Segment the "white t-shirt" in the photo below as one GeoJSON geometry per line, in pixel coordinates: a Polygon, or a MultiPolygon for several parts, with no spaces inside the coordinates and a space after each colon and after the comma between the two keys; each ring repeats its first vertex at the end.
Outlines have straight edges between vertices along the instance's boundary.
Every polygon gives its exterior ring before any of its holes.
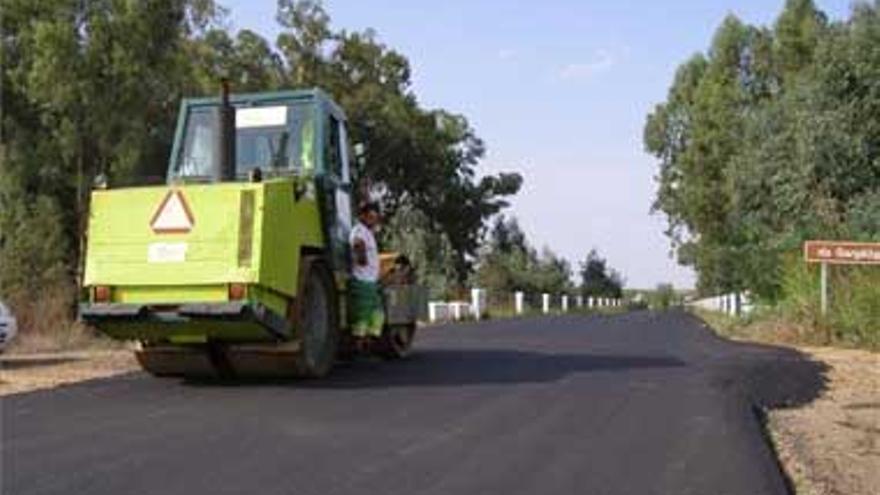
{"type": "Polygon", "coordinates": [[[366,282],[377,282],[379,278],[379,259],[377,245],[373,232],[359,220],[350,232],[350,245],[352,249],[352,274],[355,279],[366,282]],[[367,264],[362,266],[358,264],[354,254],[354,247],[358,239],[364,243],[367,264]]]}

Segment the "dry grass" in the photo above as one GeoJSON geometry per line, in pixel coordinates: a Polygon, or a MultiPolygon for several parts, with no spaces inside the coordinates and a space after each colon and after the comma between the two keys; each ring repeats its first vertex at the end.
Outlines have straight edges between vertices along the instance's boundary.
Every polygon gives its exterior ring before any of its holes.
{"type": "Polygon", "coordinates": [[[121,349],[117,350],[97,350],[76,352],[39,354],[5,355],[0,359],[0,396],[48,388],[130,372],[139,369],[133,353],[130,349],[121,349]]]}
{"type": "Polygon", "coordinates": [[[40,297],[35,298],[24,295],[13,296],[7,299],[18,321],[19,333],[5,353],[10,354],[26,354],[94,350],[111,350],[120,348],[119,344],[100,336],[93,330],[76,321],[74,315],[74,309],[71,305],[71,289],[60,287],[45,291],[40,297]]]}
{"type": "Polygon", "coordinates": [[[773,314],[761,315],[749,318],[736,318],[717,312],[698,309],[693,309],[694,313],[702,319],[719,334],[732,340],[757,342],[781,345],[810,345],[814,346],[827,345],[829,338],[828,332],[813,325],[805,325],[789,321],[773,314]]]}
{"type": "Polygon", "coordinates": [[[39,332],[27,331],[20,334],[6,352],[12,355],[48,353],[87,350],[111,350],[119,347],[119,344],[108,339],[98,336],[90,329],[78,323],[72,322],[66,325],[59,325],[55,331],[49,332],[39,332]]]}
{"type": "Polygon", "coordinates": [[[39,298],[12,297],[8,300],[19,323],[19,334],[0,357],[0,396],[46,388],[124,373],[138,368],[130,346],[100,336],[93,330],[75,321],[73,309],[69,303],[72,299],[70,291],[58,288],[46,292],[39,298]]]}

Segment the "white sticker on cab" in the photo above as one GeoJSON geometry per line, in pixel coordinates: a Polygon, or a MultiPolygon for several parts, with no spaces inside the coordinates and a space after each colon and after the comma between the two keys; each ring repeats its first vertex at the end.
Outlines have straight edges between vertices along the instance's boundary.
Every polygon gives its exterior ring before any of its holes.
{"type": "Polygon", "coordinates": [[[288,108],[285,106],[272,106],[270,107],[263,107],[241,108],[236,108],[236,128],[241,129],[284,126],[287,124],[287,116],[288,108]]]}
{"type": "Polygon", "coordinates": [[[157,242],[148,245],[147,260],[148,263],[178,263],[185,262],[188,244],[183,242],[177,242],[173,243],[167,242],[157,242]]]}

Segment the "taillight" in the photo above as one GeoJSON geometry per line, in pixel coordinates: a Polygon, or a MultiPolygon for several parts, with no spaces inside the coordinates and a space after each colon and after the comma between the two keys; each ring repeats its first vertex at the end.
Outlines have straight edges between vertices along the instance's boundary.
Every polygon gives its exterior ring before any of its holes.
{"type": "Polygon", "coordinates": [[[247,285],[238,283],[234,283],[228,285],[228,292],[229,300],[241,300],[246,298],[247,292],[247,285]]]}
{"type": "Polygon", "coordinates": [[[109,286],[95,286],[93,289],[93,301],[97,303],[107,303],[111,301],[112,291],[109,286]]]}

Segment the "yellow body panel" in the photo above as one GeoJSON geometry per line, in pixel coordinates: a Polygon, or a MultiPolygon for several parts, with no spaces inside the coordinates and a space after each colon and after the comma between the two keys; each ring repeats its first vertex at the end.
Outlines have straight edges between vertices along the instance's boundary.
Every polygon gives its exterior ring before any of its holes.
{"type": "Polygon", "coordinates": [[[108,286],[112,288],[112,303],[172,304],[191,302],[222,302],[228,299],[228,284],[237,283],[253,286],[248,296],[261,297],[269,307],[283,315],[286,311],[285,296],[292,299],[296,294],[300,256],[303,248],[322,249],[324,244],[317,203],[306,179],[285,178],[261,183],[232,183],[132,188],[93,192],[84,283],[85,287],[108,286]],[[179,191],[191,213],[193,227],[187,232],[156,232],[150,225],[170,191],[179,191]],[[155,261],[148,252],[157,245],[172,246],[184,253],[180,259],[155,261]]]}

